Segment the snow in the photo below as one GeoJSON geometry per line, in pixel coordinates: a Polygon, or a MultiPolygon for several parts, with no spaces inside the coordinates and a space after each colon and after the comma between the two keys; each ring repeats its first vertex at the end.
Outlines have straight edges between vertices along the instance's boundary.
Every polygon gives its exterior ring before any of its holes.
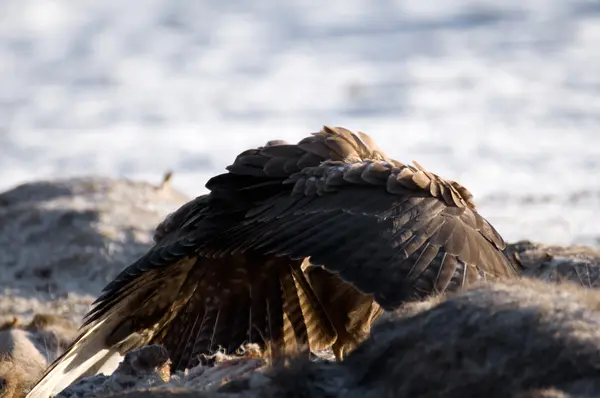
{"type": "Polygon", "coordinates": [[[473,192],[481,213],[492,222],[508,241],[526,238],[557,244],[578,243],[600,246],[600,3],[596,0],[504,0],[433,0],[420,2],[404,0],[273,1],[161,0],[2,0],[0,8],[0,190],[33,179],[96,173],[158,182],[167,168],[174,171],[174,186],[193,196],[205,192],[204,184],[211,175],[222,172],[238,152],[276,138],[293,142],[329,123],[367,132],[392,156],[406,163],[414,159],[435,173],[458,180],[473,192]]]}

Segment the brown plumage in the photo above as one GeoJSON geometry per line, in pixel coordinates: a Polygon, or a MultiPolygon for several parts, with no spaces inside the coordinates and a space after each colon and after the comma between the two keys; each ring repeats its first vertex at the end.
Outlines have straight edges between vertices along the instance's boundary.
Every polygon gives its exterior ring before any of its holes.
{"type": "Polygon", "coordinates": [[[154,248],[111,281],[87,318],[82,336],[50,370],[37,390],[46,392],[85,370],[80,364],[86,356],[99,355],[90,362],[109,363],[110,356],[150,343],[162,343],[169,351],[175,370],[197,365],[200,356],[221,348],[233,353],[242,343],[251,342],[264,346],[271,357],[308,348],[312,351],[332,347],[340,359],[368,335],[370,324],[385,309],[393,309],[405,302],[448,290],[456,290],[480,279],[518,276],[519,270],[503,255],[504,241],[489,223],[477,213],[470,193],[459,184],[431,173],[418,164],[406,165],[388,157],[367,135],[340,128],[325,128],[294,145],[272,140],[266,146],[241,152],[225,174],[218,175],[206,183],[210,193],[188,202],[157,227],[154,248]]]}

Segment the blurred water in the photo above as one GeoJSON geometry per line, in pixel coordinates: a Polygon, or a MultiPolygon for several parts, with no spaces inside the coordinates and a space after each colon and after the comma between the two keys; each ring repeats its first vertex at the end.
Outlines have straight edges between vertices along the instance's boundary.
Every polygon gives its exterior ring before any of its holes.
{"type": "Polygon", "coordinates": [[[96,173],[158,181],[165,169],[175,170],[174,185],[192,196],[203,192],[206,179],[229,164],[239,151],[278,137],[294,142],[324,124],[339,125],[369,133],[394,157],[405,162],[415,159],[441,176],[456,179],[473,191],[481,212],[510,240],[525,238],[557,243],[600,244],[600,2],[579,0],[481,1],[438,0],[422,2],[404,0],[262,1],[93,0],[0,0],[0,189],[36,178],[96,173]]]}

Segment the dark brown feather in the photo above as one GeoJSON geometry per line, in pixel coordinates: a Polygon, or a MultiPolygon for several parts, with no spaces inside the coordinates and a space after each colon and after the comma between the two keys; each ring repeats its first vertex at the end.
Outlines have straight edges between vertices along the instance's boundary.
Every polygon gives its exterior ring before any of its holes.
{"type": "Polygon", "coordinates": [[[415,295],[415,285],[424,295],[447,289],[458,289],[476,280],[491,277],[516,277],[520,270],[503,255],[504,241],[488,222],[476,213],[471,194],[464,187],[433,174],[417,163],[413,166],[394,161],[381,152],[370,149],[366,140],[343,129],[324,128],[321,132],[301,141],[300,148],[327,159],[313,166],[307,166],[284,181],[280,194],[267,198],[247,213],[245,220],[210,240],[206,245],[219,247],[220,256],[226,256],[233,241],[240,254],[249,249],[300,259],[310,257],[313,264],[319,264],[332,271],[364,293],[373,294],[379,304],[390,310],[415,295]],[[467,266],[475,267],[476,273],[467,272],[467,266]],[[423,286],[429,286],[430,291],[423,291],[423,286]],[[423,272],[430,267],[432,272],[423,272]]]}
{"type": "Polygon", "coordinates": [[[296,353],[308,348],[310,339],[313,334],[330,346],[335,341],[336,335],[318,301],[310,289],[309,285],[295,283],[295,275],[300,274],[301,261],[291,261],[287,259],[250,254],[220,258],[200,259],[194,270],[208,270],[208,274],[188,278],[189,283],[194,286],[192,295],[183,309],[174,313],[165,333],[151,342],[164,345],[170,353],[174,369],[183,369],[196,365],[202,355],[214,354],[218,349],[233,355],[244,343],[257,343],[267,349],[267,355],[272,358],[285,353],[296,353]]]}

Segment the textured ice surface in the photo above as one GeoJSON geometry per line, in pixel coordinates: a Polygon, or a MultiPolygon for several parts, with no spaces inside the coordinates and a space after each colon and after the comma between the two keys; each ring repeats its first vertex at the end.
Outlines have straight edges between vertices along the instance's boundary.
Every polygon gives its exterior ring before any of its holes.
{"type": "Polygon", "coordinates": [[[2,0],[0,10],[0,189],[31,179],[96,173],[158,181],[166,168],[175,170],[174,186],[193,196],[203,192],[207,177],[223,170],[241,150],[278,138],[295,141],[324,124],[341,125],[370,133],[390,155],[405,162],[415,159],[441,176],[456,179],[472,190],[481,211],[508,240],[526,238],[554,243],[584,243],[600,246],[600,5],[597,0],[503,0],[438,0],[419,2],[405,0],[263,1],[84,0],[2,0]]]}

